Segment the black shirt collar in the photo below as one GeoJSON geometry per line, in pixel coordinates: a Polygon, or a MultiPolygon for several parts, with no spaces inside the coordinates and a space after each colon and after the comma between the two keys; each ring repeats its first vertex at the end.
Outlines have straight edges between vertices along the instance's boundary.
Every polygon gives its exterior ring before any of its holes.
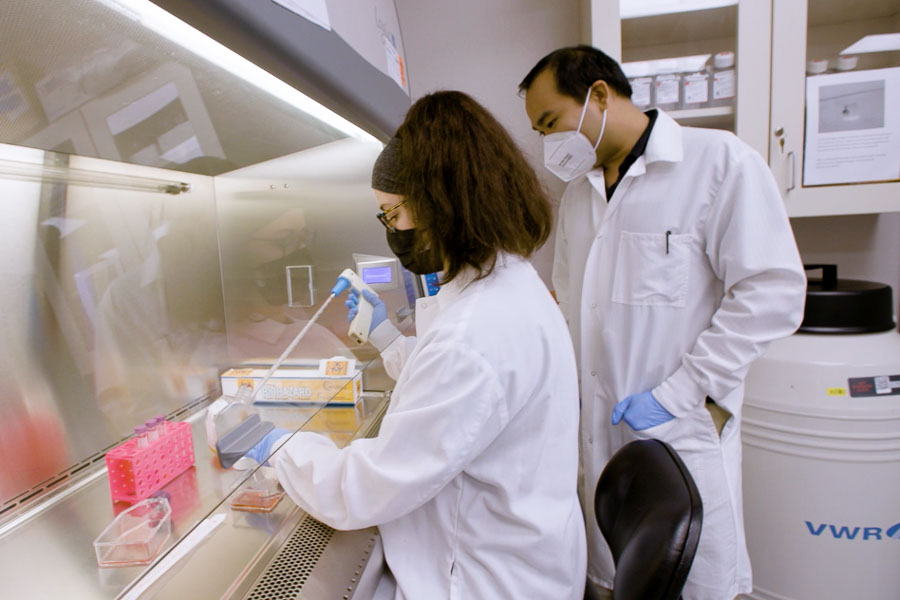
{"type": "Polygon", "coordinates": [[[609,202],[615,190],[629,168],[638,158],[644,154],[651,132],[656,120],[658,113],[657,109],[652,109],[644,113],[649,117],[649,123],[640,137],[618,168],[618,176],[616,182],[606,189],[606,197],[609,202]]]}

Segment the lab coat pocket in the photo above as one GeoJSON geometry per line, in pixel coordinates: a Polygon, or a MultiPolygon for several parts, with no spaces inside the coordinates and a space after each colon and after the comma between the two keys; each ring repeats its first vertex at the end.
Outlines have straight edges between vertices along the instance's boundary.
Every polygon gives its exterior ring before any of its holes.
{"type": "Polygon", "coordinates": [[[634,430],[629,427],[632,437],[637,440],[655,439],[667,441],[671,434],[670,432],[679,424],[677,419],[672,419],[663,423],[641,430],[634,430]]]}
{"type": "Polygon", "coordinates": [[[622,304],[644,306],[665,306],[683,308],[686,304],[691,234],[655,233],[641,233],[621,231],[613,281],[612,301],[622,304]]]}

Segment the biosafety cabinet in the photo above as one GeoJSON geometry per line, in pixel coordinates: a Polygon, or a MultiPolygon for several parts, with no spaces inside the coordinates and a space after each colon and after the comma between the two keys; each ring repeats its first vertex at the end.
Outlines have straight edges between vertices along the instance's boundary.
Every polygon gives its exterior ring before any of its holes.
{"type": "MultiPolygon", "coordinates": [[[[308,325],[308,333],[288,360],[296,368],[320,369],[323,358],[342,361],[354,374],[349,403],[340,390],[301,407],[278,404],[261,409],[277,426],[323,432],[340,445],[376,432],[392,387],[373,348],[349,340],[344,303],[335,301],[311,324],[342,269],[390,255],[369,186],[371,164],[410,105],[402,39],[392,0],[366,0],[349,13],[342,2],[81,0],[6,0],[0,7],[0,254],[3,258],[0,308],[0,597],[133,598],[146,591],[158,598],[198,598],[351,597],[371,587],[379,544],[376,530],[336,532],[308,517],[286,497],[262,511],[237,510],[259,472],[222,469],[207,443],[207,408],[220,396],[225,371],[266,367],[308,325]],[[106,457],[125,448],[145,449],[147,420],[157,425],[151,444],[177,434],[180,471],[161,488],[167,510],[150,510],[119,533],[150,525],[147,543],[120,566],[106,550],[135,503],[113,502],[106,457]]],[[[380,292],[400,330],[409,327],[416,290],[400,282],[380,292]]],[[[167,467],[160,462],[148,471],[116,472],[123,480],[158,477],[167,467]]]]}
{"type": "Polygon", "coordinates": [[[671,73],[682,80],[681,103],[663,106],[682,125],[730,129],[767,159],[781,190],[789,216],[795,217],[900,212],[900,116],[889,108],[900,103],[900,6],[895,0],[671,0],[623,0],[616,2],[591,1],[584,4],[581,36],[625,63],[641,67],[628,76],[645,79],[652,75],[654,85],[671,85],[671,73]],[[722,53],[734,53],[734,97],[730,103],[684,103],[684,85],[699,68],[671,65],[674,61],[699,57],[707,61],[704,75],[711,78],[716,75],[715,55],[722,53]],[[645,62],[651,62],[651,73],[645,72],[645,62]]]}

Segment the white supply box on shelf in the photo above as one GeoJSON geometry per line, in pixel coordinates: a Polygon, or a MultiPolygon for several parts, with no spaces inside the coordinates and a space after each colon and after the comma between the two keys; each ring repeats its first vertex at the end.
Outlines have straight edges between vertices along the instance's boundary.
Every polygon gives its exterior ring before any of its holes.
{"type": "MultiPolygon", "coordinates": [[[[254,403],[270,403],[300,405],[354,406],[358,401],[362,392],[362,372],[356,369],[355,360],[340,357],[331,359],[323,359],[317,367],[282,367],[275,371],[262,389],[257,392],[254,399],[254,403]]],[[[241,385],[248,385],[254,390],[262,383],[268,368],[232,368],[221,375],[222,391],[224,395],[234,396],[241,385]]]]}

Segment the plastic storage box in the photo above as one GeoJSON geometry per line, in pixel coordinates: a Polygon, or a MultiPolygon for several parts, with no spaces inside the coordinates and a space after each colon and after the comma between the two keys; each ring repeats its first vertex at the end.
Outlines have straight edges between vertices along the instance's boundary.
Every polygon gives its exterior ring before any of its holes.
{"type": "Polygon", "coordinates": [[[130,439],[107,453],[105,458],[106,462],[111,496],[114,501],[136,502],[148,497],[194,464],[193,442],[190,424],[182,422],[168,422],[164,424],[165,430],[158,439],[141,448],[138,447],[138,438],[130,439]]]}
{"type": "Polygon", "coordinates": [[[93,543],[98,563],[102,567],[117,567],[143,565],[149,564],[165,545],[172,532],[171,509],[167,499],[154,497],[142,501],[122,512],[106,527],[93,543]]]}

